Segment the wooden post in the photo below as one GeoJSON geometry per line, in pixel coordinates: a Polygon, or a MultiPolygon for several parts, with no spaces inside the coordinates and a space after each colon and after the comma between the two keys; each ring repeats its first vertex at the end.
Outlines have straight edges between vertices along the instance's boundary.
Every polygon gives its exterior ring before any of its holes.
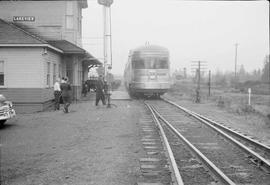
{"type": "Polygon", "coordinates": [[[210,97],[211,93],[210,91],[211,89],[211,70],[209,70],[209,75],[208,88],[208,94],[210,97]]]}
{"type": "Polygon", "coordinates": [[[197,71],[198,79],[197,85],[196,96],[196,103],[200,103],[200,75],[201,71],[200,73],[201,64],[199,60],[198,63],[198,67],[197,71]]]}
{"type": "Polygon", "coordinates": [[[248,104],[250,107],[251,103],[251,88],[248,88],[248,104]]]}

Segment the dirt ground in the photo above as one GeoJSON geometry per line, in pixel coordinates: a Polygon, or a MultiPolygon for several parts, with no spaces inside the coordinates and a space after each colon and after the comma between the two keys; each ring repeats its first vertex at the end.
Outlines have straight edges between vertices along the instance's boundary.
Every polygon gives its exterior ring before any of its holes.
{"type": "Polygon", "coordinates": [[[66,185],[70,184],[83,185],[120,185],[135,184],[140,169],[139,162],[139,157],[143,151],[140,140],[138,121],[141,116],[141,106],[137,101],[115,101],[116,107],[109,109],[103,106],[95,107],[92,101],[87,101],[71,105],[71,112],[66,114],[61,111],[51,111],[32,114],[19,114],[15,119],[11,120],[0,130],[1,142],[1,173],[0,175],[3,185],[66,185]]]}
{"type": "Polygon", "coordinates": [[[226,106],[222,107],[218,106],[217,102],[209,100],[203,99],[199,104],[194,102],[194,101],[185,95],[177,93],[169,93],[163,96],[178,103],[178,104],[183,106],[198,113],[202,114],[214,120],[222,123],[226,126],[233,128],[265,144],[270,146],[270,120],[264,115],[260,113],[256,112],[243,112],[239,113],[234,109],[226,108],[226,106]]]}

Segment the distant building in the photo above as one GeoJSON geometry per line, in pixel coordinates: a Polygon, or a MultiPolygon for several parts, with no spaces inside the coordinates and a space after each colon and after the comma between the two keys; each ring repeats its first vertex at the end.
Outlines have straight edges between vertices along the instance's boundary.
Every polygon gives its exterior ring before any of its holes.
{"type": "Polygon", "coordinates": [[[101,63],[82,48],[82,9],[87,7],[87,0],[78,0],[76,1],[0,1],[0,93],[5,95],[6,97],[14,102],[17,112],[27,112],[42,111],[52,104],[53,96],[53,85],[57,77],[67,77],[72,85],[73,99],[79,99],[81,95],[81,89],[83,81],[86,81],[88,77],[88,65],[98,65],[101,63]]]}

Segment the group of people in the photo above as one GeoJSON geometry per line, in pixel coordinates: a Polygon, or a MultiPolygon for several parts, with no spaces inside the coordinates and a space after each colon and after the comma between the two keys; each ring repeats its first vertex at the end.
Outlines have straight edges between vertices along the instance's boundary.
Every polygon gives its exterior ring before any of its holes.
{"type": "MultiPolygon", "coordinates": [[[[69,111],[69,107],[71,103],[72,97],[72,92],[70,83],[69,83],[67,78],[62,78],[61,82],[60,83],[60,78],[58,78],[55,83],[54,86],[55,107],[55,110],[60,110],[60,103],[63,103],[64,105],[64,109],[62,110],[66,113],[70,112],[69,111]]],[[[108,94],[108,86],[106,82],[103,79],[101,74],[95,84],[96,88],[96,98],[95,105],[98,106],[100,100],[101,100],[103,105],[106,105],[106,97],[108,94]]],[[[85,97],[86,95],[87,84],[85,82],[83,85],[83,89],[82,93],[83,93],[85,97]]]]}
{"type": "Polygon", "coordinates": [[[70,82],[69,84],[68,79],[63,77],[60,83],[60,78],[57,79],[54,85],[54,89],[55,105],[55,110],[60,110],[60,102],[63,102],[64,106],[63,112],[67,113],[70,111],[68,109],[71,103],[72,96],[72,92],[70,82]]]}

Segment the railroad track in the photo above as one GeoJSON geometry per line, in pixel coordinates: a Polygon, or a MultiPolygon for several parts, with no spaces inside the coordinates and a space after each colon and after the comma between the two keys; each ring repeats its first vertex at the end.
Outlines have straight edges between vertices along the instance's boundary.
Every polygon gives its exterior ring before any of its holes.
{"type": "Polygon", "coordinates": [[[214,185],[215,184],[248,184],[269,185],[270,180],[269,169],[269,161],[264,157],[269,155],[267,147],[257,142],[250,142],[249,138],[237,136],[237,139],[233,138],[236,134],[229,131],[224,132],[222,127],[215,128],[217,123],[211,120],[168,101],[167,102],[154,100],[156,101],[147,101],[146,105],[150,111],[154,120],[157,125],[159,132],[162,137],[162,142],[167,154],[169,164],[172,175],[171,180],[173,184],[197,185],[208,184],[214,185]],[[260,154],[254,151],[256,149],[260,150],[260,154]],[[245,146],[247,143],[252,149],[245,146]],[[244,139],[244,144],[239,142],[244,139]],[[205,125],[207,121],[207,126],[205,125]]]}
{"type": "Polygon", "coordinates": [[[169,100],[165,99],[162,100],[176,107],[185,112],[209,126],[216,130],[220,133],[225,137],[229,139],[233,143],[238,146],[249,155],[249,157],[253,159],[253,163],[254,162],[259,166],[270,173],[270,147],[259,142],[244,134],[239,133],[239,131],[233,130],[230,128],[223,126],[223,124],[217,122],[197,113],[187,109],[169,100]],[[220,130],[224,132],[222,132],[218,131],[220,130]]]}

